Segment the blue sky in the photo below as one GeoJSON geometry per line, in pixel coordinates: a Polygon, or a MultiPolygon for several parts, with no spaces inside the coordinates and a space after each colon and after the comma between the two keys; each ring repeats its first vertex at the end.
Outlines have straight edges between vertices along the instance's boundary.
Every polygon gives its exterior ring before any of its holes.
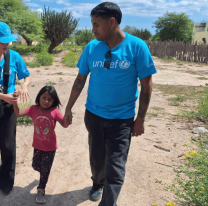
{"type": "MultiPolygon", "coordinates": [[[[117,3],[121,9],[123,15],[122,19],[121,28],[123,29],[126,25],[133,26],[139,28],[148,29],[153,35],[155,32],[155,28],[153,28],[153,22],[155,21],[166,12],[176,12],[178,13],[185,12],[193,22],[200,22],[204,20],[208,22],[208,0],[195,0],[197,1],[189,0],[115,0],[111,2],[117,3]]],[[[100,0],[38,0],[25,0],[26,4],[33,10],[37,10],[41,12],[45,6],[49,6],[50,10],[54,10],[58,12],[67,10],[72,12],[74,17],[80,19],[78,28],[91,28],[91,23],[90,12],[95,6],[104,1],[100,0]]]]}

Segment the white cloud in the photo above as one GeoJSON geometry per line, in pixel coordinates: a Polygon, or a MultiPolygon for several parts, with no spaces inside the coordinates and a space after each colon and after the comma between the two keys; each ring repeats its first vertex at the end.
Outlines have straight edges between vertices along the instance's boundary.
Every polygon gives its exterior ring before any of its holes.
{"type": "Polygon", "coordinates": [[[40,5],[32,3],[28,3],[26,4],[30,7],[40,7],[40,5]]]}
{"type": "MultiPolygon", "coordinates": [[[[194,15],[198,13],[200,15],[205,12],[208,8],[208,0],[197,0],[199,1],[191,0],[183,0],[179,1],[171,0],[145,0],[147,1],[141,0],[114,0],[111,2],[117,3],[121,9],[123,14],[134,16],[153,17],[162,16],[165,12],[169,11],[170,12],[175,12],[179,13],[184,12],[188,15],[194,15]]],[[[106,0],[102,0],[103,3],[106,0]]]]}
{"type": "Polygon", "coordinates": [[[66,0],[57,0],[56,3],[59,4],[65,4],[63,5],[68,4],[68,1],[66,0]]]}
{"type": "Polygon", "coordinates": [[[43,9],[41,8],[34,10],[40,13],[44,12],[43,11],[43,9]]]}
{"type": "MultiPolygon", "coordinates": [[[[208,16],[208,0],[197,0],[199,1],[193,0],[151,0],[112,0],[112,2],[117,3],[121,9],[122,13],[125,15],[133,16],[148,17],[157,17],[161,16],[168,11],[169,12],[174,12],[178,13],[185,12],[189,17],[201,15],[208,16]]],[[[46,2],[56,2],[59,6],[53,9],[59,12],[65,10],[73,12],[74,17],[79,18],[83,18],[90,17],[90,13],[93,8],[98,5],[99,1],[95,4],[89,3],[70,3],[70,0],[40,0],[46,2]],[[60,10],[60,6],[62,7],[60,10]]],[[[31,7],[36,7],[40,8],[39,4],[30,3],[29,4],[30,0],[24,0],[28,2],[27,5],[31,7]]],[[[101,3],[107,0],[100,0],[101,3]]]]}
{"type": "Polygon", "coordinates": [[[64,10],[70,11],[72,12],[74,17],[77,18],[85,18],[90,17],[90,13],[91,11],[97,4],[84,3],[76,4],[70,4],[69,7],[67,3],[65,3],[66,8],[65,6],[64,10]]]}

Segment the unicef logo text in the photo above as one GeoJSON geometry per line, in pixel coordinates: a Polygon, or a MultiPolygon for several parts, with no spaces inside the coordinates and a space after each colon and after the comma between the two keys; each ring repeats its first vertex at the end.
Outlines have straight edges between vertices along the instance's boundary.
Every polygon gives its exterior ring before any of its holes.
{"type": "Polygon", "coordinates": [[[122,60],[124,61],[120,61],[119,64],[120,68],[123,69],[128,69],[130,65],[130,62],[126,60],[122,60]]]}

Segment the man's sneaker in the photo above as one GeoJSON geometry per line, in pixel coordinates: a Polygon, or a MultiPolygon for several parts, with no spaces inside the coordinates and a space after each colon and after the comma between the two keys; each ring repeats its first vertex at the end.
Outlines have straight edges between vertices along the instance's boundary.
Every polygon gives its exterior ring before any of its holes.
{"type": "Polygon", "coordinates": [[[92,187],[89,194],[89,197],[91,201],[98,201],[101,197],[102,191],[102,187],[100,188],[96,188],[96,189],[93,187],[92,187]]]}
{"type": "Polygon", "coordinates": [[[36,202],[42,204],[46,202],[45,196],[45,192],[44,189],[37,189],[37,191],[36,202]]]}

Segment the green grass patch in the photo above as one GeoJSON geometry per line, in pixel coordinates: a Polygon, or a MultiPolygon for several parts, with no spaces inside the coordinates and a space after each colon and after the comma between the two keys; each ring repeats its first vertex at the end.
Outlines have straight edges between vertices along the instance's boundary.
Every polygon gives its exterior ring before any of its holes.
{"type": "Polygon", "coordinates": [[[36,62],[25,62],[27,66],[32,67],[30,68],[40,67],[42,65],[40,63],[36,62]]]}
{"type": "Polygon", "coordinates": [[[158,107],[151,107],[152,110],[160,111],[164,110],[164,108],[158,107]]]}
{"type": "Polygon", "coordinates": [[[67,53],[66,53],[62,59],[62,63],[66,66],[71,67],[76,67],[76,65],[81,54],[81,52],[77,53],[71,52],[67,53]]]}
{"type": "Polygon", "coordinates": [[[148,127],[156,127],[158,126],[152,125],[148,125],[148,127]]]}
{"type": "Polygon", "coordinates": [[[158,107],[151,107],[147,112],[147,116],[151,117],[155,117],[159,115],[160,114],[164,113],[164,108],[158,107]]]}
{"type": "Polygon", "coordinates": [[[166,56],[161,58],[162,60],[170,62],[170,61],[174,61],[175,60],[174,57],[170,57],[166,56]]]}
{"type": "Polygon", "coordinates": [[[156,89],[160,90],[163,94],[168,95],[173,95],[186,97],[186,99],[198,99],[202,94],[204,90],[204,87],[200,86],[185,86],[171,85],[167,85],[153,84],[153,87],[156,89]]]}
{"type": "Polygon", "coordinates": [[[206,121],[208,121],[208,84],[206,84],[206,87],[205,85],[203,93],[199,96],[198,101],[198,105],[191,111],[183,110],[180,112],[180,116],[190,119],[197,119],[202,118],[206,121]]]}
{"type": "Polygon", "coordinates": [[[203,80],[208,80],[208,78],[204,77],[200,77],[196,79],[203,80]]]}
{"type": "Polygon", "coordinates": [[[187,97],[181,96],[176,96],[178,97],[170,98],[167,100],[169,101],[173,104],[171,105],[178,106],[179,106],[179,103],[183,102],[186,98],[187,97]]]}
{"type": "Polygon", "coordinates": [[[49,82],[46,82],[46,84],[51,85],[56,85],[56,83],[51,81],[47,81],[49,82]]]}

